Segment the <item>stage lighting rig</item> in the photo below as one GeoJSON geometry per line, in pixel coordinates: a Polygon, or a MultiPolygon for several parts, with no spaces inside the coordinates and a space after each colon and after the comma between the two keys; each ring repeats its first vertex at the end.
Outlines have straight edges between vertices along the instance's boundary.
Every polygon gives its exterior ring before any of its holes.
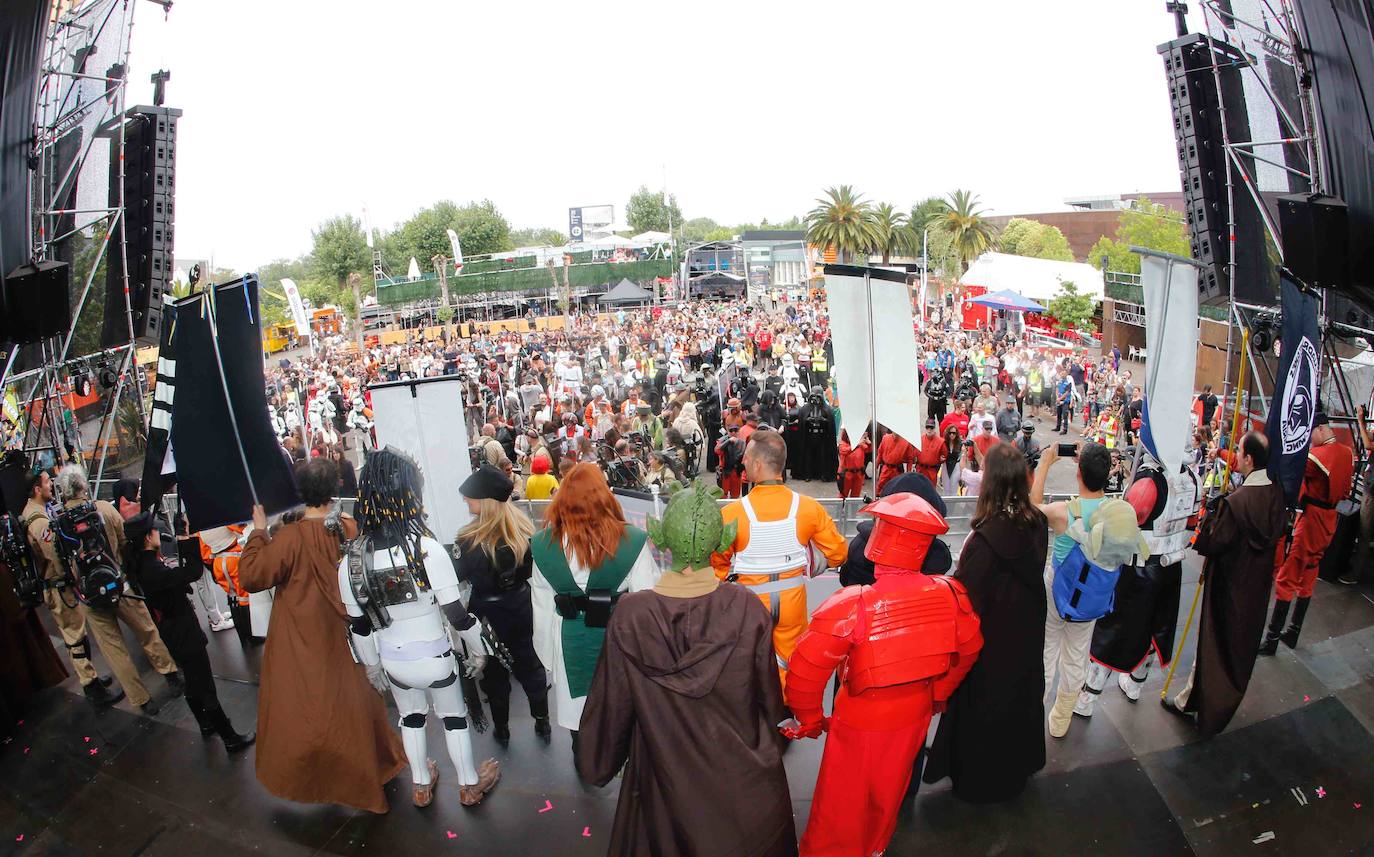
{"type": "Polygon", "coordinates": [[[107,362],[102,364],[98,372],[97,377],[102,390],[107,391],[114,389],[118,382],[118,375],[109,363],[107,362]]]}
{"type": "Polygon", "coordinates": [[[1281,317],[1279,313],[1274,311],[1267,311],[1257,314],[1251,324],[1251,346],[1255,352],[1269,352],[1280,335],[1281,327],[1281,317]]]}

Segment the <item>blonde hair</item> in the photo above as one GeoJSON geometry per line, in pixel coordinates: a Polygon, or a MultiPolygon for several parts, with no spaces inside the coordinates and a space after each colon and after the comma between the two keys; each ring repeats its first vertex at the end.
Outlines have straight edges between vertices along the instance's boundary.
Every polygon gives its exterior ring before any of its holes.
{"type": "Polygon", "coordinates": [[[479,514],[458,532],[456,539],[465,539],[481,548],[491,561],[495,561],[496,550],[503,545],[507,546],[514,552],[516,564],[521,563],[528,552],[530,540],[535,531],[534,523],[524,511],[512,503],[489,498],[477,500],[479,504],[479,514]]]}

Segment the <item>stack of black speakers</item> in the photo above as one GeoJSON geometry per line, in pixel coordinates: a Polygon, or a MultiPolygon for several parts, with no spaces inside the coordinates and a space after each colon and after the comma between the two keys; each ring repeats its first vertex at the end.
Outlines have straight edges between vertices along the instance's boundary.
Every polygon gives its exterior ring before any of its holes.
{"type": "MultiPolygon", "coordinates": [[[[173,269],[176,149],[176,124],[183,111],[164,107],[137,106],[126,113],[122,185],[124,213],[109,249],[102,340],[106,347],[129,341],[129,326],[124,295],[126,262],[134,338],[147,345],[159,341],[164,294],[170,289],[173,269]],[[120,237],[125,241],[125,253],[120,254],[120,237]]],[[[110,203],[113,208],[120,203],[121,178],[118,146],[111,146],[110,203]]]]}
{"type": "MultiPolygon", "coordinates": [[[[1230,294],[1231,226],[1232,214],[1227,195],[1227,169],[1232,171],[1235,237],[1235,298],[1245,303],[1268,304],[1277,300],[1277,281],[1260,212],[1235,165],[1228,162],[1222,120],[1232,142],[1242,142],[1250,140],[1249,120],[1239,70],[1245,60],[1235,48],[1195,33],[1159,46],[1165,63],[1181,178],[1185,196],[1185,214],[1193,258],[1204,266],[1199,278],[1199,302],[1204,305],[1225,304],[1230,294]],[[1214,65],[1221,76],[1220,99],[1214,65]]],[[[1239,160],[1253,173],[1253,159],[1243,155],[1239,160]]]]}

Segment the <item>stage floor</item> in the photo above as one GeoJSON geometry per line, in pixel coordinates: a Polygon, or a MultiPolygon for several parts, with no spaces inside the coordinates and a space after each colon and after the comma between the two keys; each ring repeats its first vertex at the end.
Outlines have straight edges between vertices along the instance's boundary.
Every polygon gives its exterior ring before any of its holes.
{"type": "MultiPolygon", "coordinates": [[[[923,787],[900,824],[890,854],[1072,855],[1076,854],[1187,855],[1374,853],[1374,589],[1319,583],[1300,649],[1260,661],[1244,704],[1227,732],[1206,743],[1156,704],[1163,675],[1152,676],[1138,704],[1108,686],[1091,721],[1077,717],[1067,738],[1048,741],[1049,765],[1017,800],[1000,806],[969,806],[952,797],[946,783],[923,787]]],[[[255,780],[253,752],[229,757],[217,740],[202,740],[183,700],[171,700],[154,719],[137,714],[128,703],[97,713],[71,681],[40,696],[12,741],[0,749],[0,854],[87,855],[285,855],[431,852],[514,855],[603,855],[616,802],[616,785],[601,790],[580,785],[572,768],[569,735],[557,728],[551,745],[537,741],[517,687],[511,746],[502,751],[488,734],[474,736],[479,756],[501,759],[504,779],[481,807],[462,809],[437,724],[431,723],[431,747],[442,771],[434,805],[423,811],[410,806],[408,773],[387,786],[393,809],[385,816],[277,801],[255,780]]],[[[256,678],[261,649],[243,652],[233,631],[213,635],[211,650],[222,698],[235,723],[246,729],[255,723],[256,678]]],[[[805,826],[822,745],[810,740],[792,747],[786,758],[798,831],[805,826]]],[[[1187,610],[1197,578],[1197,564],[1187,564],[1181,610],[1187,610]]],[[[835,588],[833,580],[817,580],[809,594],[813,605],[835,588]]],[[[165,699],[165,684],[139,659],[150,689],[165,699]]],[[[1179,672],[1192,663],[1191,640],[1179,672]]]]}

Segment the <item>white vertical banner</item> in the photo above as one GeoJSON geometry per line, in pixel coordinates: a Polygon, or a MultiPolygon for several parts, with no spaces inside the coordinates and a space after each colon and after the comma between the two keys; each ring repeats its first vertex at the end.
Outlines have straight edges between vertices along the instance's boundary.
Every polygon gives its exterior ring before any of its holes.
{"type": "Polygon", "coordinates": [[[917,363],[917,351],[909,288],[905,272],[844,265],[825,265],[824,270],[834,356],[832,372],[837,384],[842,425],[855,443],[875,417],[876,396],[876,420],[919,448],[924,420],[917,363]]]}
{"type": "Polygon", "coordinates": [[[459,237],[455,231],[451,228],[446,230],[450,242],[455,270],[455,274],[460,274],[464,263],[459,237]]]}
{"type": "Polygon", "coordinates": [[[1192,432],[1190,418],[1194,396],[1198,333],[1197,268],[1191,260],[1151,252],[1141,254],[1141,280],[1144,298],[1147,355],[1141,439],[1149,453],[1164,466],[1168,474],[1176,474],[1183,465],[1184,453],[1192,432]]]}
{"type": "Polygon", "coordinates": [[[293,279],[283,278],[281,283],[287,297],[290,309],[298,336],[308,337],[310,333],[310,326],[308,317],[305,311],[299,290],[293,279]]]}
{"type": "Polygon", "coordinates": [[[423,500],[430,528],[441,543],[452,544],[458,530],[471,519],[466,504],[457,489],[472,471],[465,429],[461,379],[456,375],[410,381],[389,382],[371,386],[373,416],[379,446],[391,446],[408,454],[418,463],[424,478],[423,500]]]}

